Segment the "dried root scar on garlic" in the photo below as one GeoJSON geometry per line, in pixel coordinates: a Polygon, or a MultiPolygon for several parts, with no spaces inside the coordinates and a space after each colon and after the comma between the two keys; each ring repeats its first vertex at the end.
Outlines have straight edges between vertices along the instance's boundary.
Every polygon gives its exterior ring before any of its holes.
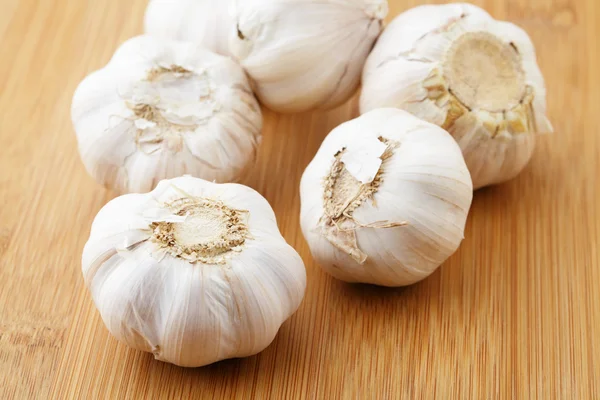
{"type": "Polygon", "coordinates": [[[167,203],[163,206],[177,216],[182,217],[183,221],[170,217],[166,220],[152,222],[150,226],[153,232],[151,239],[158,247],[174,257],[178,257],[193,263],[199,262],[211,264],[225,264],[227,255],[231,252],[237,252],[242,251],[242,246],[249,237],[248,227],[246,223],[247,211],[232,209],[220,201],[206,198],[198,198],[186,196],[167,203]]]}
{"type": "Polygon", "coordinates": [[[386,108],[373,110],[334,129],[325,139],[316,155],[304,172],[301,182],[301,227],[314,258],[325,271],[343,281],[371,283],[387,286],[401,286],[416,282],[430,274],[457,249],[463,237],[465,222],[472,198],[472,183],[459,147],[453,138],[440,127],[423,121],[399,109],[386,108]]]}
{"type": "Polygon", "coordinates": [[[340,152],[341,156],[339,160],[354,178],[363,184],[368,184],[372,182],[380,168],[383,160],[382,156],[390,146],[385,143],[385,139],[381,138],[377,140],[359,139],[350,143],[344,150],[340,152]]]}
{"type": "Polygon", "coordinates": [[[107,203],[96,216],[82,256],[82,269],[86,284],[108,330],[119,340],[134,348],[152,353],[156,359],[182,366],[201,366],[228,358],[248,356],[260,352],[272,342],[280,326],[299,307],[306,285],[306,275],[302,259],[285,241],[278,230],[273,210],[262,196],[250,188],[235,184],[218,184],[187,176],[160,182],[155,190],[149,193],[120,196],[107,203]]]}
{"type": "Polygon", "coordinates": [[[368,256],[359,249],[356,238],[355,230],[359,228],[373,228],[378,229],[395,227],[405,225],[407,222],[389,222],[383,221],[366,224],[359,223],[353,216],[353,211],[366,201],[372,200],[382,182],[382,177],[385,166],[384,162],[392,156],[394,149],[398,144],[381,137],[377,138],[365,137],[351,142],[336,154],[330,173],[324,181],[324,209],[325,213],[321,220],[321,227],[323,235],[335,246],[349,254],[353,259],[360,263],[364,263],[368,256]]]}

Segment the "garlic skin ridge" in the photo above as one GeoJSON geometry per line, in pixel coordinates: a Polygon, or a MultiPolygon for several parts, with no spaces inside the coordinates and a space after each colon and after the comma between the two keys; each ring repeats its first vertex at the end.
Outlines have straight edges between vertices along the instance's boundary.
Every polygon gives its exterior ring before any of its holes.
{"type": "Polygon", "coordinates": [[[361,113],[381,107],[398,107],[448,130],[459,143],[470,171],[475,189],[509,180],[514,177],[526,166],[534,151],[536,134],[552,132],[552,127],[546,115],[546,91],[543,77],[537,65],[534,46],[525,31],[510,23],[495,20],[484,10],[469,4],[428,5],[413,8],[395,18],[385,29],[367,60],[363,71],[360,104],[361,113]]]}
{"type": "Polygon", "coordinates": [[[262,196],[250,188],[236,184],[217,184],[187,176],[160,182],[152,192],[144,194],[130,194],[115,198],[101,209],[93,222],[90,237],[83,250],[82,267],[85,282],[108,330],[120,341],[135,349],[153,353],[156,359],[187,367],[201,366],[228,358],[249,356],[260,352],[271,343],[282,323],[296,311],[303,297],[306,285],[306,273],[301,257],[285,241],[278,230],[273,210],[262,196]],[[183,249],[193,249],[195,254],[178,254],[183,249]],[[167,240],[165,234],[169,230],[172,234],[167,240]]]}
{"type": "Polygon", "coordinates": [[[261,103],[273,110],[281,112],[301,112],[316,109],[329,109],[341,104],[350,98],[358,87],[363,64],[382,28],[382,21],[388,13],[387,0],[233,0],[231,13],[236,29],[230,36],[230,51],[245,69],[252,81],[255,92],[261,103]]]}
{"type": "Polygon", "coordinates": [[[303,174],[300,187],[301,199],[301,225],[304,236],[316,261],[326,272],[343,281],[368,283],[386,286],[400,286],[412,284],[428,276],[456,250],[463,238],[464,229],[473,194],[470,176],[458,145],[448,133],[439,127],[421,120],[400,109],[388,108],[373,110],[336,128],[326,137],[316,155],[303,174]]]}
{"type": "Polygon", "coordinates": [[[260,107],[252,92],[244,72],[234,61],[206,50],[195,44],[158,39],[150,36],[139,36],[127,41],[118,49],[105,67],[91,74],[81,82],[74,94],[71,112],[82,160],[88,172],[100,183],[118,193],[143,192],[153,189],[158,181],[187,174],[219,182],[239,181],[254,162],[261,139],[262,117],[260,107]]]}
{"type": "Polygon", "coordinates": [[[201,45],[214,52],[222,55],[229,56],[229,36],[231,32],[236,30],[229,12],[229,0],[150,0],[145,12],[144,23],[144,33],[161,38],[191,42],[201,45]]]}

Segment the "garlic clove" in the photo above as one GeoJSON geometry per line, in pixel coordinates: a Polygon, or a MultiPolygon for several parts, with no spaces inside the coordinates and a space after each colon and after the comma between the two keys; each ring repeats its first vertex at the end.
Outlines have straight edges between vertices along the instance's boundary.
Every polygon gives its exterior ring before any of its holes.
{"type": "Polygon", "coordinates": [[[472,177],[475,188],[502,182],[515,176],[524,168],[532,154],[536,139],[518,137],[553,131],[546,115],[544,80],[536,62],[534,47],[526,33],[515,25],[494,20],[483,10],[467,4],[448,4],[448,5],[416,7],[397,17],[382,34],[366,63],[363,72],[363,88],[360,100],[361,113],[380,107],[398,107],[448,130],[460,144],[472,177]]]}
{"type": "Polygon", "coordinates": [[[421,280],[430,274],[456,250],[462,240],[467,215],[472,199],[472,183],[459,147],[453,138],[441,128],[421,120],[401,110],[389,108],[374,110],[339,126],[328,135],[314,158],[304,172],[301,182],[301,227],[313,256],[325,271],[344,281],[370,283],[387,286],[402,286],[421,280]],[[361,179],[361,173],[373,167],[373,158],[379,158],[379,166],[373,179],[361,179]],[[355,147],[362,147],[363,152],[354,152],[355,147]],[[380,153],[382,143],[386,149],[380,153]],[[352,157],[344,157],[351,152],[352,157]]]}
{"type": "Polygon", "coordinates": [[[359,83],[362,66],[381,29],[383,19],[387,13],[387,2],[383,0],[373,1],[320,1],[254,0],[250,1],[234,1],[232,13],[237,29],[230,37],[230,50],[252,79],[256,93],[263,104],[277,111],[299,112],[317,108],[332,108],[346,101],[355,91],[359,83]]]}
{"type": "Polygon", "coordinates": [[[298,307],[303,297],[306,284],[306,274],[301,258],[285,241],[279,232],[273,211],[264,198],[250,188],[234,184],[217,184],[186,176],[160,182],[152,192],[144,194],[130,194],[113,199],[97,215],[83,253],[82,262],[85,281],[106,326],[117,339],[134,348],[153,353],[156,359],[184,366],[201,366],[227,358],[248,356],[261,351],[271,343],[280,326],[298,307]]]}
{"type": "Polygon", "coordinates": [[[229,14],[229,0],[151,0],[147,7],[144,20],[145,33],[160,38],[197,43],[210,50],[222,55],[229,56],[228,44],[230,32],[236,30],[233,21],[229,14]]]}
{"type": "Polygon", "coordinates": [[[243,70],[232,61],[189,43],[168,41],[141,35],[124,43],[116,52],[106,67],[88,76],[77,88],[72,102],[72,118],[77,136],[82,159],[89,173],[101,183],[119,193],[149,191],[162,179],[189,174],[220,182],[238,180],[254,160],[260,142],[262,122],[260,107],[253,95],[243,70]]]}

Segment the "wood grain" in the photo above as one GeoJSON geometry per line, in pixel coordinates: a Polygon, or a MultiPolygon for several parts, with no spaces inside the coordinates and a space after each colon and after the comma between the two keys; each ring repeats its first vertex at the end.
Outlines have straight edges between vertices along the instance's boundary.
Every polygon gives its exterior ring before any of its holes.
{"type": "MultiPolygon", "coordinates": [[[[532,162],[515,181],[476,192],[462,248],[431,277],[413,286],[396,290],[340,283],[323,273],[311,258],[298,224],[300,175],[324,137],[334,126],[357,115],[356,99],[334,111],[283,116],[265,110],[264,142],[256,170],[246,183],[261,192],[272,204],[285,238],[302,254],[308,272],[308,288],[301,309],[284,325],[273,344],[256,357],[222,362],[200,369],[185,369],[155,361],[151,355],[128,349],[109,336],[82,282],[79,258],[95,213],[113,196],[88,178],[79,160],[69,115],[70,100],[77,83],[87,74],[105,64],[119,43],[140,32],[145,1],[2,0],[0,16],[0,389],[0,399],[44,398],[310,398],[329,399],[458,398],[496,398],[585,399],[600,398],[600,252],[600,188],[598,184],[600,145],[600,47],[600,4],[595,0],[483,0],[475,2],[499,18],[516,22],[530,33],[538,49],[539,62],[548,82],[549,112],[557,133],[541,137],[532,162]]],[[[390,1],[390,17],[423,1],[390,1]]]]}

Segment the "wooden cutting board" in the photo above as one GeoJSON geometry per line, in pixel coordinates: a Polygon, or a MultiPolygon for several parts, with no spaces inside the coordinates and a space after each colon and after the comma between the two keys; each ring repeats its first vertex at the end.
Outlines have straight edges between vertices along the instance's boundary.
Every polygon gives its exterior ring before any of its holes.
{"type": "MultiPolygon", "coordinates": [[[[283,236],[302,254],[309,275],[306,297],[298,312],[283,325],[275,341],[262,354],[244,359],[225,361],[204,368],[184,369],[153,360],[151,355],[128,349],[108,335],[82,281],[79,258],[95,214],[113,195],[96,184],[85,172],[78,155],[69,115],[70,99],[78,82],[88,73],[104,65],[120,43],[141,31],[145,0],[70,1],[66,0],[1,0],[0,21],[0,398],[175,398],[383,398],[496,398],[585,399],[600,398],[600,242],[600,67],[600,3],[596,0],[477,0],[496,17],[518,23],[530,33],[538,49],[539,62],[548,82],[549,112],[557,133],[540,137],[532,162],[515,181],[476,192],[462,247],[431,278],[407,288],[393,289],[344,284],[329,277],[313,262],[299,228],[299,178],[327,133],[339,123],[357,116],[356,99],[334,111],[282,116],[265,109],[264,140],[257,167],[245,183],[261,192],[274,207],[283,236]]],[[[390,18],[423,1],[390,1],[390,18]]]]}

